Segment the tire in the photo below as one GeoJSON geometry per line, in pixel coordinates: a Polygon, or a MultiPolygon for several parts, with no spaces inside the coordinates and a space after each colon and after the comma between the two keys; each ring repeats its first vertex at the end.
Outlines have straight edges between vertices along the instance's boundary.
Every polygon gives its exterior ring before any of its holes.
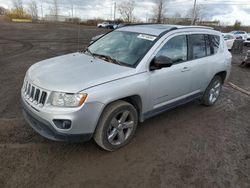
{"type": "Polygon", "coordinates": [[[201,100],[201,103],[207,106],[211,106],[213,105],[217,102],[221,92],[222,84],[222,80],[221,76],[217,75],[216,75],[212,80],[206,90],[201,100]]]}
{"type": "Polygon", "coordinates": [[[100,118],[94,135],[94,139],[97,144],[104,149],[108,151],[113,151],[118,149],[126,145],[130,142],[134,135],[137,127],[138,121],[138,115],[137,111],[133,105],[124,101],[116,101],[107,106],[103,112],[100,118]]]}

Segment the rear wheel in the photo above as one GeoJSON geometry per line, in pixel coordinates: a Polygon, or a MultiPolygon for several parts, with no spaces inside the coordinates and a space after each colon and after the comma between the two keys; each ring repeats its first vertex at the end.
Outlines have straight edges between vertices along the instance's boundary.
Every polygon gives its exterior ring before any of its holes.
{"type": "Polygon", "coordinates": [[[217,101],[220,95],[222,86],[222,78],[220,76],[216,75],[212,80],[206,90],[202,98],[202,103],[207,106],[211,106],[215,104],[217,101]]]}
{"type": "Polygon", "coordinates": [[[109,105],[104,111],[99,121],[94,137],[94,139],[98,145],[102,147],[104,149],[109,151],[113,151],[120,148],[125,145],[128,144],[133,137],[138,123],[138,115],[136,110],[133,105],[124,101],[118,101],[109,105]]]}

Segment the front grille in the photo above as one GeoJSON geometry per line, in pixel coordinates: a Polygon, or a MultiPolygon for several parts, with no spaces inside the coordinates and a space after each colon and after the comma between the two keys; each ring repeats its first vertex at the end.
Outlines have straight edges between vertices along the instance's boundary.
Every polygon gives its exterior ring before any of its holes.
{"type": "Polygon", "coordinates": [[[41,89],[34,85],[33,85],[27,81],[25,81],[24,86],[24,91],[23,89],[24,95],[26,98],[27,99],[36,105],[41,105],[42,107],[45,103],[48,95],[47,92],[41,89]]]}

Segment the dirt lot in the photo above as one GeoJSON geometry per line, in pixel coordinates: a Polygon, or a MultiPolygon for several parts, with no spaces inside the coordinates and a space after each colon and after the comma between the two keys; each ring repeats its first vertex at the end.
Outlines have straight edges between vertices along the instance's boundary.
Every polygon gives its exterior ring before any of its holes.
{"type": "MultiPolygon", "coordinates": [[[[25,72],[29,66],[38,61],[51,57],[71,52],[75,52],[78,48],[78,27],[70,25],[14,24],[0,23],[0,153],[0,187],[85,187],[89,188],[98,187],[121,188],[156,187],[234,187],[250,187],[250,97],[232,88],[228,84],[224,85],[221,98],[214,107],[204,107],[195,102],[180,107],[148,120],[139,127],[136,135],[131,144],[116,152],[109,153],[102,150],[92,141],[87,143],[77,144],[58,143],[44,139],[33,131],[24,120],[21,112],[20,99],[20,90],[25,72]]],[[[250,91],[250,68],[238,68],[241,56],[234,56],[232,71],[229,81],[245,89],[250,91]]],[[[88,44],[91,37],[104,32],[93,27],[80,27],[80,46],[88,44]]]]}

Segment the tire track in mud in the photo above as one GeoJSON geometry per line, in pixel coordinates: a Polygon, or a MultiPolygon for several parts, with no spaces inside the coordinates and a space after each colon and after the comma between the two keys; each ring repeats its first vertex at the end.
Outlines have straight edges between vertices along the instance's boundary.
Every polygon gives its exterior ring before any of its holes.
{"type": "Polygon", "coordinates": [[[30,42],[14,39],[2,38],[0,38],[0,39],[0,40],[9,41],[18,43],[22,45],[22,47],[4,54],[2,58],[1,56],[0,62],[2,60],[4,60],[11,57],[24,53],[32,49],[33,48],[33,44],[30,42]]]}
{"type": "MultiPolygon", "coordinates": [[[[23,40],[4,38],[0,38],[0,43],[3,44],[8,44],[8,42],[6,42],[2,43],[1,40],[6,41],[14,42],[22,45],[22,47],[4,54],[3,55],[0,60],[5,60],[26,52],[30,50],[35,46],[33,43],[56,43],[63,44],[61,43],[75,44],[79,43],[82,45],[90,44],[89,43],[90,41],[86,39],[79,39],[79,42],[77,38],[58,39],[51,40],[39,39],[31,39],[23,40]]],[[[56,52],[55,54],[57,54],[56,52]]]]}
{"type": "MultiPolygon", "coordinates": [[[[60,155],[58,155],[48,162],[51,164],[53,164],[53,168],[52,170],[50,165],[46,165],[46,167],[41,170],[45,172],[48,174],[49,178],[47,182],[47,184],[51,182],[57,175],[59,173],[62,171],[62,166],[65,162],[69,160],[72,154],[73,153],[79,151],[81,147],[80,145],[72,144],[71,146],[66,144],[66,150],[64,146],[59,147],[64,149],[60,149],[60,155]]],[[[32,181],[26,182],[24,184],[25,187],[29,187],[35,183],[43,181],[44,175],[41,173],[37,174],[35,173],[32,178],[29,179],[32,181]]]]}
{"type": "Polygon", "coordinates": [[[77,38],[66,38],[64,39],[54,39],[50,40],[46,39],[27,39],[27,41],[34,43],[40,42],[45,43],[43,42],[47,43],[45,42],[51,43],[49,42],[62,43],[79,43],[77,42],[84,44],[90,42],[88,39],[79,39],[79,42],[77,38]]]}

